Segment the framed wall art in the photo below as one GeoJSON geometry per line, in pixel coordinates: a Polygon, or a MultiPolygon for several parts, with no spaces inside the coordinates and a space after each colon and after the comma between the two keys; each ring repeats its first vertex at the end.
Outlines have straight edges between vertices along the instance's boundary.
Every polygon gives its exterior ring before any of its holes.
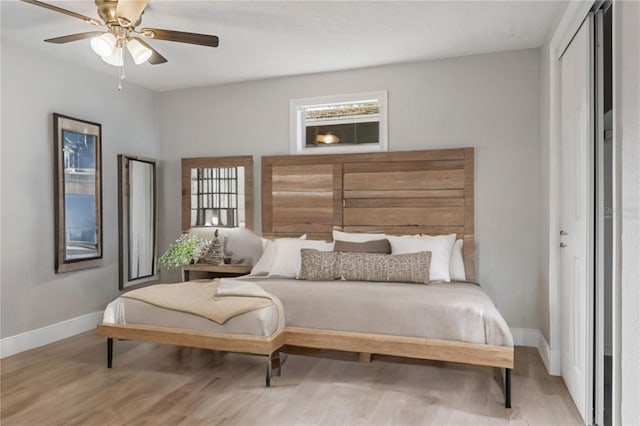
{"type": "Polygon", "coordinates": [[[103,258],[102,225],[102,208],[101,125],[54,113],[53,120],[55,155],[54,171],[55,175],[54,191],[55,207],[55,273],[65,272],[101,266],[103,258]]]}

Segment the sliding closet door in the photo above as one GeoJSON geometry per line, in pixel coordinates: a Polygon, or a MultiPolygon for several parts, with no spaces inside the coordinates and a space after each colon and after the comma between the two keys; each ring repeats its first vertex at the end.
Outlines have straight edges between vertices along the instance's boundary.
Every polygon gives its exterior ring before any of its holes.
{"type": "Polygon", "coordinates": [[[569,391],[585,422],[591,422],[591,374],[593,339],[592,313],[593,309],[593,185],[593,85],[592,47],[593,21],[591,15],[582,25],[561,58],[561,100],[559,194],[560,216],[560,257],[559,261],[562,338],[562,375],[569,391]]]}

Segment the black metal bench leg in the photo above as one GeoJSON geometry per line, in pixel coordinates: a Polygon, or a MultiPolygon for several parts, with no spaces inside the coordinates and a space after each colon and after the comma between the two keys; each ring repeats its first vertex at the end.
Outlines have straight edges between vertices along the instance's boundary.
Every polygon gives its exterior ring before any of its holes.
{"type": "Polygon", "coordinates": [[[511,408],[511,369],[507,368],[505,370],[504,384],[505,388],[505,408],[511,408]]]}
{"type": "Polygon", "coordinates": [[[267,366],[266,377],[265,384],[266,382],[266,387],[270,387],[271,386],[272,368],[272,360],[270,354],[267,359],[267,366]]]}
{"type": "Polygon", "coordinates": [[[113,339],[108,337],[107,342],[107,366],[108,368],[112,368],[113,354],[113,339]]]}

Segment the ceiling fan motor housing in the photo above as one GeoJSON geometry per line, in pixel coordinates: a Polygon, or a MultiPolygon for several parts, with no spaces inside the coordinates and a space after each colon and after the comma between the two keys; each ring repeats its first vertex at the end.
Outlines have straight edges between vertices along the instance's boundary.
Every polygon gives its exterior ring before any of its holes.
{"type": "Polygon", "coordinates": [[[142,12],[135,23],[130,23],[124,18],[116,16],[116,11],[118,3],[118,0],[95,0],[96,5],[98,14],[104,23],[109,26],[129,26],[132,28],[138,26],[141,22],[142,16],[142,12]],[[122,22],[123,19],[126,22],[122,22]]]}

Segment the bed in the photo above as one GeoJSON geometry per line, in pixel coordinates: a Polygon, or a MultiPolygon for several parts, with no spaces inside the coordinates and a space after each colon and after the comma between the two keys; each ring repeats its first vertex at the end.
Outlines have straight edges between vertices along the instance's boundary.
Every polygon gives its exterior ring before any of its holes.
{"type": "MultiPolygon", "coordinates": [[[[237,282],[254,282],[277,297],[284,307],[285,327],[274,332],[268,328],[232,328],[256,312],[222,327],[196,326],[193,319],[181,322],[129,321],[125,324],[104,322],[98,325],[97,333],[108,338],[108,366],[112,364],[113,339],[129,339],[263,355],[267,357],[267,384],[269,384],[273,365],[278,363],[278,350],[285,345],[307,348],[343,350],[365,354],[380,354],[473,364],[504,369],[505,406],[510,408],[510,374],[514,362],[512,337],[506,324],[481,287],[469,282],[447,282],[422,285],[399,283],[372,283],[353,281],[307,281],[259,276],[232,279],[237,282]],[[384,300],[406,305],[403,310],[391,309],[396,312],[414,312],[409,318],[385,318],[384,300]],[[475,326],[468,330],[454,320],[462,314],[475,326]],[[371,317],[371,312],[377,313],[372,320],[357,324],[356,318],[371,317]],[[364,302],[353,303],[348,301],[367,293],[364,302]],[[444,311],[455,312],[456,306],[461,310],[457,314],[446,316],[444,311]],[[333,308],[333,315],[316,315],[333,308]],[[421,330],[416,324],[431,324],[421,330]],[[438,305],[435,300],[448,301],[438,305]]],[[[467,281],[475,280],[474,203],[474,148],[362,154],[290,156],[262,157],[262,235],[277,240],[305,235],[312,240],[332,240],[335,232],[395,235],[454,235],[462,244],[462,256],[467,281]]],[[[141,312],[146,308],[127,302],[141,312]]]]}

